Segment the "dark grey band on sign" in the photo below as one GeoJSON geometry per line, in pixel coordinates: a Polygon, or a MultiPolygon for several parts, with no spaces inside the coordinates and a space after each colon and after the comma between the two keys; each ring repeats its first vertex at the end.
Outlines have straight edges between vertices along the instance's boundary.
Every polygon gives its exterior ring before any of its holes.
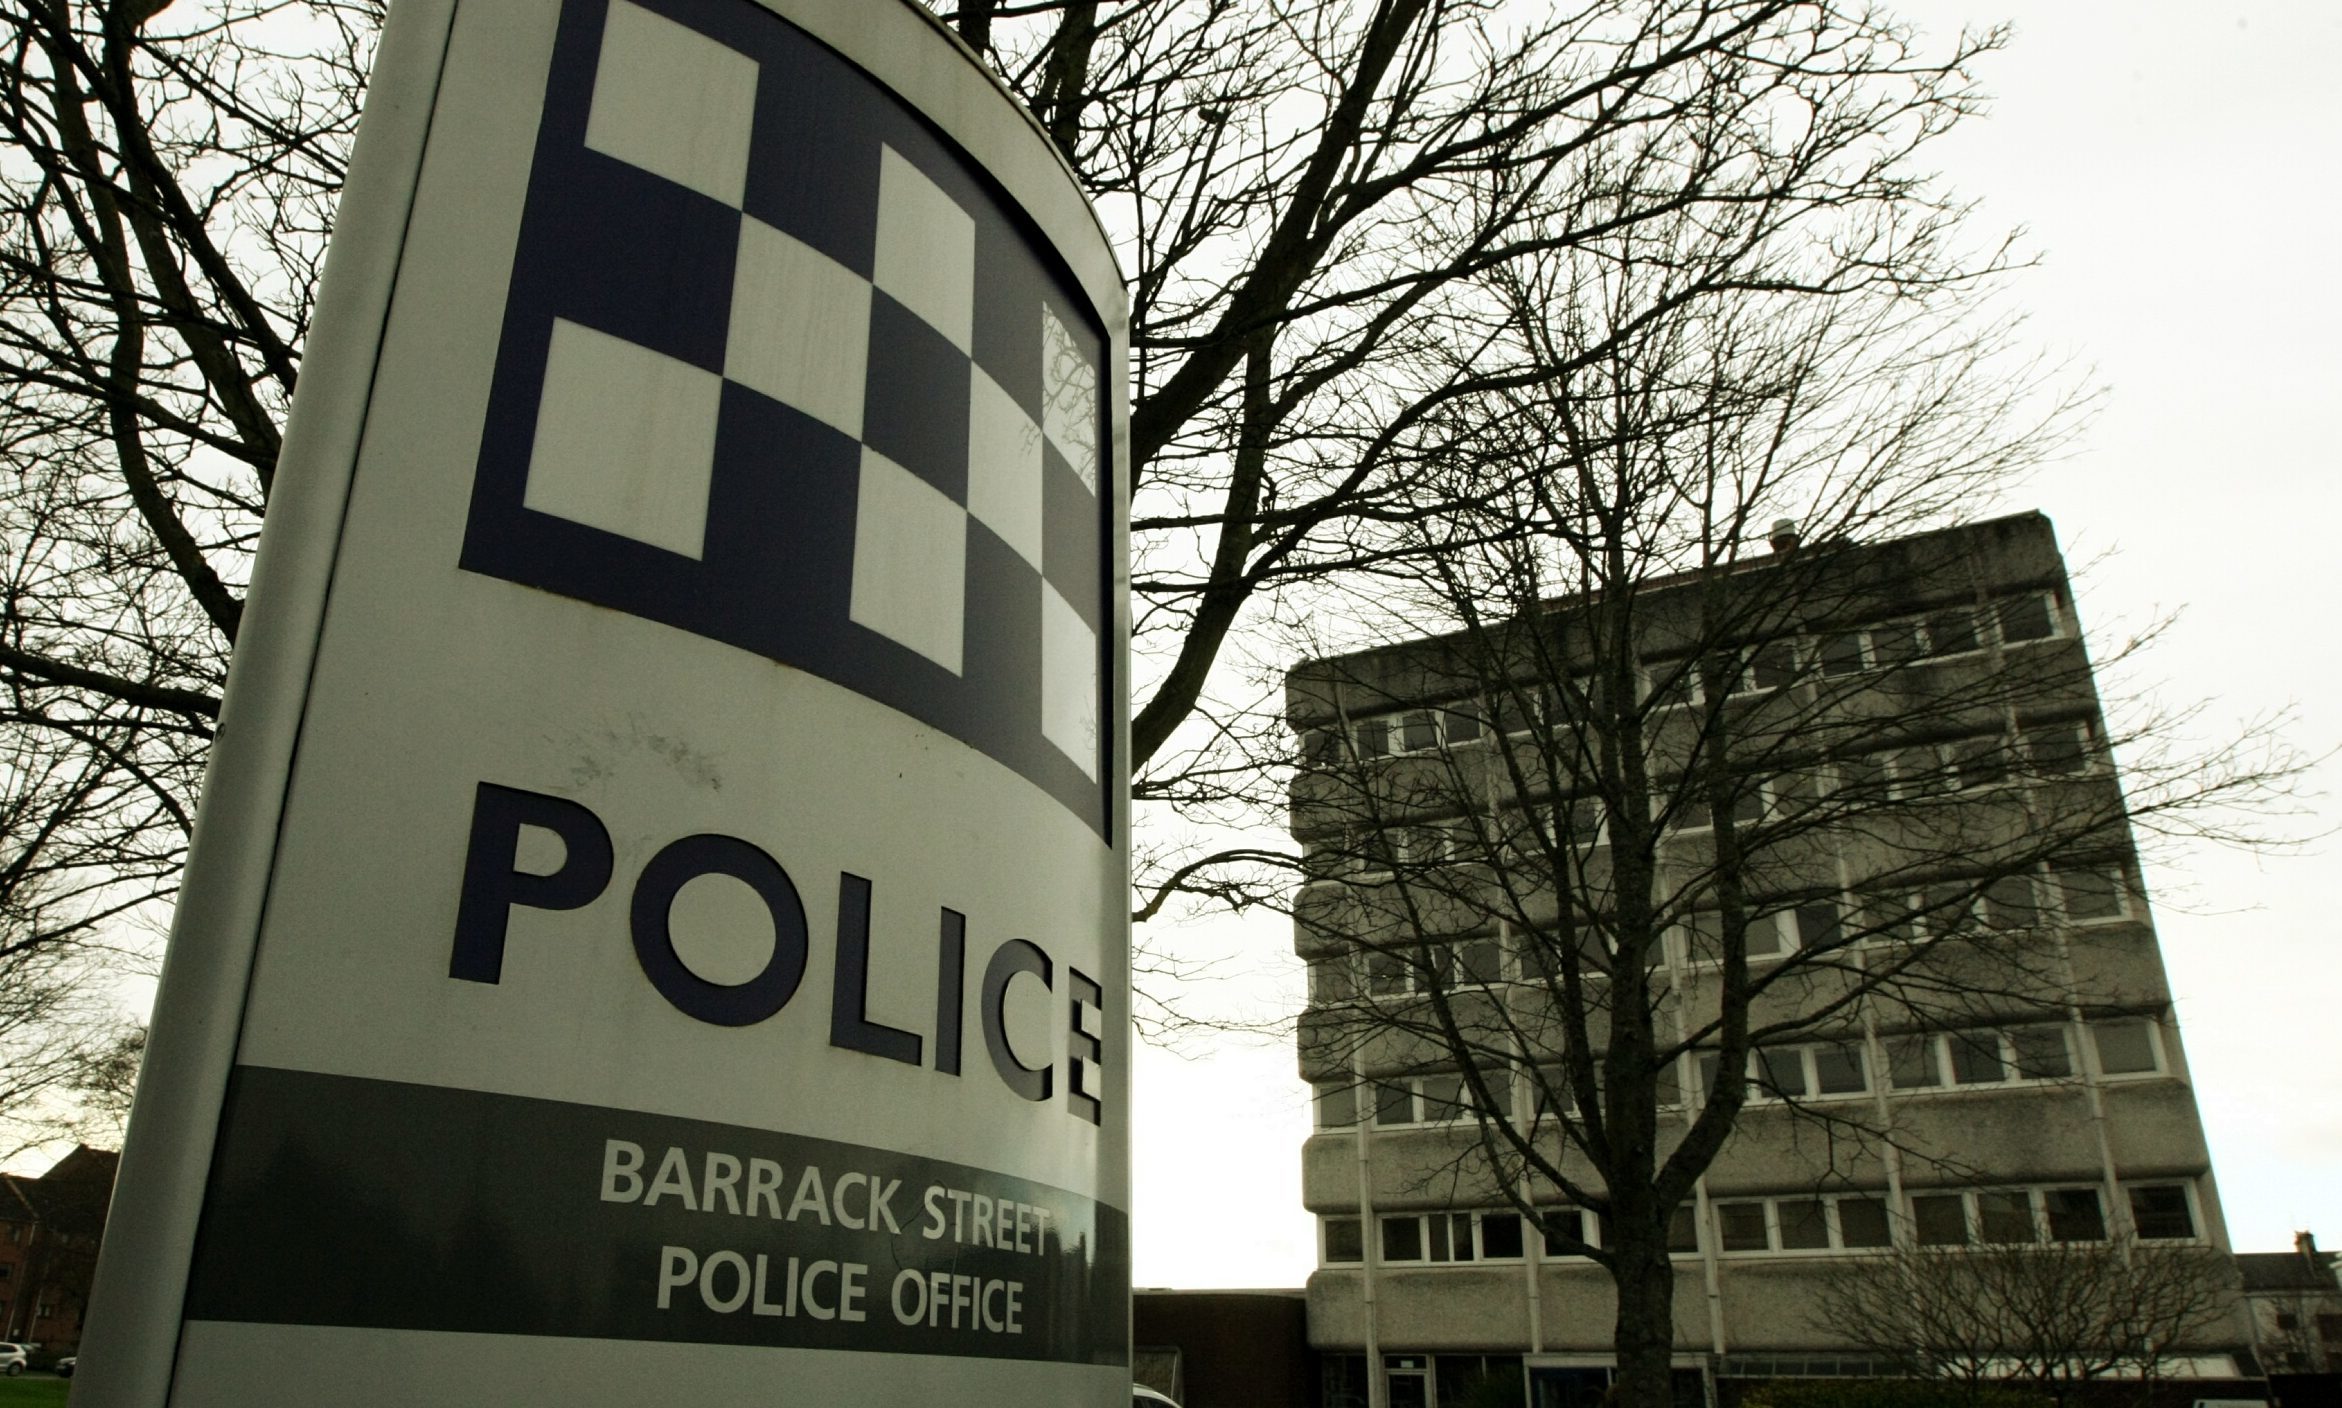
{"type": "Polygon", "coordinates": [[[198,1320],[757,1345],[1127,1365],[1129,1242],[1126,1214],[1068,1191],[956,1163],[790,1134],[557,1101],[243,1065],[235,1070],[194,1256],[186,1316],[198,1320]],[[860,1267],[859,1321],[838,1313],[851,1268],[860,1267]],[[612,1177],[613,1144],[641,1150],[640,1162],[612,1177]],[[684,1179],[658,1179],[671,1150],[684,1179]]]}

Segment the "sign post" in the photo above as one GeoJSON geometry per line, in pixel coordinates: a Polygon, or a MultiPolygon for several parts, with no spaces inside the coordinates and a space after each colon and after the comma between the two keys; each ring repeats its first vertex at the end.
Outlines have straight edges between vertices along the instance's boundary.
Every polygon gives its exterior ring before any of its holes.
{"type": "Polygon", "coordinates": [[[1120,1404],[1128,1385],[1125,310],[1109,246],[1047,138],[936,22],[905,0],[401,0],[392,7],[257,568],[100,1267],[76,1402],[106,1408],[225,1404],[771,1403],[1120,1404]]]}

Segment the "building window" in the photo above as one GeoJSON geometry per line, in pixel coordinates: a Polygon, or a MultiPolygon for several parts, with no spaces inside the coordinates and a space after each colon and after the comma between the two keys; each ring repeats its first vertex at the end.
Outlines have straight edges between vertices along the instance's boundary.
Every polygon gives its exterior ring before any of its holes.
{"type": "Polygon", "coordinates": [[[1491,1212],[1479,1214],[1479,1235],[1484,1258],[1492,1260],[1519,1259],[1525,1254],[1521,1217],[1516,1213],[1491,1212]]]}
{"type": "Polygon", "coordinates": [[[1539,1217],[1542,1251],[1547,1258],[1583,1255],[1579,1247],[1593,1245],[1583,1210],[1575,1208],[1561,1208],[1542,1212],[1539,1217]]]}
{"type": "MultiPolygon", "coordinates": [[[[1742,926],[1742,943],[1747,960],[1758,961],[1784,956],[1798,946],[1800,935],[1799,915],[1794,910],[1754,914],[1742,926]]],[[[1722,916],[1718,911],[1701,909],[1688,912],[1668,931],[1688,964],[1696,965],[1720,964],[1724,953],[1722,916]]],[[[1655,955],[1654,963],[1664,960],[1655,955]]]]}
{"type": "Polygon", "coordinates": [[[2091,1021],[2089,1026],[2101,1073],[2106,1075],[2151,1074],[2160,1070],[2158,1033],[2156,1022],[2141,1018],[2091,1021]]]}
{"type": "Polygon", "coordinates": [[[1816,660],[1824,677],[1840,677],[1858,673],[1866,668],[1862,633],[1858,631],[1842,631],[1818,637],[1815,647],[1816,660]]]}
{"type": "Polygon", "coordinates": [[[1531,733],[1534,723],[1531,710],[1528,706],[1527,695],[1532,692],[1530,686],[1523,685],[1506,691],[1493,700],[1492,716],[1497,733],[1506,736],[1516,736],[1531,733]]]}
{"type": "Polygon", "coordinates": [[[1915,1238],[1920,1246],[1958,1245],[1969,1241],[1965,1196],[1958,1194],[1915,1195],[1911,1200],[1915,1238]]]}
{"type": "Polygon", "coordinates": [[[2097,1242],[2106,1240],[2106,1229],[2098,1189],[2084,1187],[2045,1190],[2043,1199],[2049,1235],[2054,1242],[2097,1242]]]}
{"type": "Polygon", "coordinates": [[[1825,1197],[1805,1196],[1715,1203],[1714,1207],[1720,1250],[1729,1253],[1865,1250],[1892,1244],[1885,1201],[1881,1197],[1851,1194],[1825,1197]]]}
{"type": "Polygon", "coordinates": [[[1790,914],[1795,933],[1794,947],[1810,950],[1834,947],[1843,941],[1843,912],[1836,896],[1825,896],[1801,903],[1790,914]]]}
{"type": "Polygon", "coordinates": [[[1699,1249],[1696,1209],[1690,1204],[1679,1204],[1671,1213],[1667,1230],[1667,1250],[1672,1254],[1696,1254],[1699,1249]]]}
{"type": "Polygon", "coordinates": [[[2003,643],[2016,644],[2054,637],[2058,632],[2058,619],[2052,602],[2048,594],[2035,592],[2003,599],[1996,606],[1997,623],[2003,643]]]}
{"type": "Polygon", "coordinates": [[[1347,956],[1313,961],[1309,966],[1310,988],[1313,1001],[1320,1005],[1336,1005],[1354,1001],[1359,995],[1355,966],[1347,956]]]}
{"type": "Polygon", "coordinates": [[[1974,1195],[1978,1229],[1982,1240],[1989,1243],[2030,1243],[2040,1240],[2035,1226],[2031,1196],[2023,1190],[1997,1191],[1980,1191],[1974,1195]]]}
{"type": "Polygon", "coordinates": [[[1906,894],[1862,894],[1856,901],[1860,915],[1858,941],[1865,944],[1894,944],[1915,942],[1919,932],[1912,897],[1906,894]]]}
{"type": "Polygon", "coordinates": [[[1400,1218],[1384,1217],[1380,1222],[1381,1239],[1380,1246],[1381,1259],[1385,1261],[1417,1261],[1423,1258],[1423,1245],[1420,1219],[1412,1217],[1400,1218]]]}
{"type": "Polygon", "coordinates": [[[1949,1246],[1969,1243],[2028,1244],[2047,1240],[2065,1242],[2101,1242],[2107,1238],[2106,1224],[2098,1188],[2080,1187],[2004,1188],[1913,1195],[1910,1200],[1914,1238],[1921,1246],[1949,1246]]]}
{"type": "Polygon", "coordinates": [[[1840,1197],[1834,1204],[1839,1223],[1841,1245],[1850,1249],[1884,1248],[1891,1245],[1892,1237],[1886,1202],[1883,1198],[1861,1197],[1840,1197]]]}
{"type": "Polygon", "coordinates": [[[2028,930],[2039,924],[2040,909],[2030,877],[2023,875],[2010,875],[1993,879],[1985,886],[1981,898],[1985,925],[1990,930],[2004,932],[2028,930]]]}
{"type": "Polygon", "coordinates": [[[2126,1190],[2136,1236],[2146,1240],[2184,1240],[2196,1237],[2196,1228],[2186,1186],[2174,1184],[2162,1185],[2130,1186],[2126,1190]]]}
{"type": "Polygon", "coordinates": [[[1967,790],[1996,786],[2009,780],[2011,768],[2009,751],[2003,739],[1996,736],[1961,741],[1950,746],[1951,764],[1958,787],[1967,790]]]}
{"type": "Polygon", "coordinates": [[[1314,1101],[1317,1127],[1327,1129],[1351,1128],[1357,1124],[1357,1086],[1344,1082],[1316,1087],[1314,1101]]]}
{"type": "Polygon", "coordinates": [[[1523,1256],[1521,1222],[1517,1212],[1442,1212],[1386,1216],[1380,1219],[1380,1257],[1387,1262],[1422,1262],[1432,1264],[1459,1264],[1487,1260],[1517,1260],[1523,1256]]]}
{"type": "Polygon", "coordinates": [[[1952,608],[1929,614],[1924,623],[1927,654],[1936,657],[1969,653],[1982,649],[1975,615],[1966,608],[1952,608]]]}
{"type": "Polygon", "coordinates": [[[1888,1053],[1891,1088],[1901,1090],[1936,1088],[1944,1084],[1938,1059],[1936,1038],[1927,1036],[1906,1036],[1887,1039],[1884,1044],[1888,1053]]]}
{"type": "Polygon", "coordinates": [[[1929,1089],[1946,1085],[1971,1086],[2069,1078],[2074,1070],[2064,1026],[2037,1026],[2004,1030],[1974,1029],[1939,1035],[1919,1034],[1887,1038],[1891,1087],[1900,1090],[1929,1089]]]}
{"type": "Polygon", "coordinates": [[[1819,1045],[1807,1048],[1804,1054],[1810,1065],[1813,1093],[1823,1096],[1866,1092],[1869,1088],[1865,1056],[1860,1046],[1842,1043],[1819,1045]]]}
{"type": "Polygon", "coordinates": [[[2022,736],[2024,749],[2036,773],[2042,776],[2074,776],[2089,771],[2095,760],[2096,749],[2091,728],[2085,723],[2068,723],[2027,729],[2022,736]]]}
{"type": "Polygon", "coordinates": [[[1854,754],[1835,759],[1830,766],[1832,796],[1851,804],[1869,804],[1885,800],[1893,794],[1892,782],[1884,756],[1854,754]]]}
{"type": "Polygon", "coordinates": [[[1719,1230],[1720,1249],[1727,1252],[1765,1250],[1770,1246],[1768,1230],[1767,1207],[1763,1202],[1719,1203],[1715,1209],[1719,1230]]]}
{"type": "Polygon", "coordinates": [[[1606,843],[1607,819],[1606,809],[1598,797],[1574,797],[1558,804],[1552,810],[1552,835],[1558,840],[1582,847],[1598,847],[1606,843]]]}
{"type": "Polygon", "coordinates": [[[1452,1072],[1410,1077],[1386,1077],[1371,1082],[1376,1093],[1372,1124],[1379,1128],[1451,1123],[1471,1118],[1470,1097],[1461,1074],[1452,1072]]]}
{"type": "Polygon", "coordinates": [[[1441,730],[1438,718],[1431,710],[1412,710],[1400,717],[1398,733],[1399,749],[1405,752],[1422,752],[1436,750],[1441,739],[1441,730]]]}
{"type": "Polygon", "coordinates": [[[1472,1403],[1523,1403],[1527,1401],[1521,1355],[1441,1353],[1433,1357],[1437,1402],[1450,1408],[1459,1408],[1472,1403]]]}
{"type": "MultiPolygon", "coordinates": [[[[1481,935],[1445,943],[1423,945],[1411,950],[1381,949],[1364,952],[1367,994],[1380,997],[1424,995],[1436,989],[1451,993],[1464,988],[1497,986],[1505,981],[1502,942],[1494,935],[1481,935]]],[[[1320,1000],[1333,1000],[1321,991],[1320,1000]]]]}
{"type": "Polygon", "coordinates": [[[2008,1069],[2003,1057],[2000,1032],[1956,1032],[1947,1037],[1953,1080],[1957,1085],[1998,1084],[2008,1079],[2008,1069]]]}
{"type": "Polygon", "coordinates": [[[1789,639],[1778,639],[1747,648],[1743,653],[1744,665],[1726,668],[1730,692],[1734,694],[1774,690],[1788,686],[1796,680],[1798,672],[1798,655],[1795,642],[1789,639]]]}
{"type": "MultiPolygon", "coordinates": [[[[1762,1047],[1750,1053],[1751,1101],[1803,1100],[1863,1093],[1870,1089],[1866,1059],[1861,1046],[1851,1043],[1821,1043],[1808,1045],[1762,1047]]],[[[1695,1053],[1701,1091],[1713,1091],[1720,1056],[1714,1050],[1695,1053]]]]}
{"type": "Polygon", "coordinates": [[[2119,867],[2060,868],[2053,875],[2064,913],[2068,920],[2077,923],[2124,919],[2129,915],[2129,890],[2119,867]]]}
{"type": "Polygon", "coordinates": [[[2011,1065],[2018,1079],[2049,1079],[2069,1077],[2073,1070],[2065,1028],[2044,1026],[2014,1029],[2006,1033],[2011,1065]]]}
{"type": "Polygon", "coordinates": [[[1703,702],[1704,692],[1701,687],[1698,666],[1694,660],[1688,658],[1645,664],[1642,674],[1643,695],[1648,710],[1695,707],[1703,702]]]}
{"type": "Polygon", "coordinates": [[[1494,986],[1504,982],[1503,950],[1500,941],[1492,936],[1482,936],[1458,941],[1445,947],[1441,952],[1446,964],[1445,976],[1451,987],[1494,986]]]}
{"type": "Polygon", "coordinates": [[[1324,1242],[1324,1263],[1329,1264],[1359,1263],[1363,1260],[1362,1222],[1356,1218],[1324,1218],[1322,1222],[1324,1242]]]}
{"type": "MultiPolygon", "coordinates": [[[[1770,779],[1745,778],[1735,781],[1731,801],[1731,814],[1737,827],[1750,827],[1762,821],[1771,808],[1774,785],[1770,779]]],[[[1663,796],[1654,799],[1654,809],[1663,813],[1672,806],[1672,828],[1679,832],[1712,831],[1714,814],[1704,793],[1700,795],[1663,796]]],[[[1688,783],[1679,782],[1678,788],[1688,787],[1688,783]]]]}

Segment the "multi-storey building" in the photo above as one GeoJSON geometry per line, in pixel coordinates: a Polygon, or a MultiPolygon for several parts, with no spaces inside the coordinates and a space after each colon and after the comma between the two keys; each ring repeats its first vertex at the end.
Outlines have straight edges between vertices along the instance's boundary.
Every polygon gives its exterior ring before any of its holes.
{"type": "Polygon", "coordinates": [[[50,1355],[71,1351],[79,1342],[98,1244],[102,1236],[118,1161],[116,1152],[77,1146],[39,1177],[0,1174],[0,1340],[30,1344],[50,1355]]]}
{"type": "MultiPolygon", "coordinates": [[[[1569,1136],[1557,952],[1580,954],[1579,989],[1600,992],[1608,961],[1647,968],[1662,1153],[1697,1120],[1731,1035],[1717,1026],[1728,979],[1718,915],[1733,912],[1755,1000],[1747,1098],[1727,1141],[1675,1210],[1669,1235],[1678,1400],[1731,1403],[1750,1379],[1879,1374],[1889,1366],[1828,1324],[1822,1288],[1849,1265],[1905,1247],[2012,1241],[2227,1244],[2207,1151],[2072,596],[2049,522],[2029,514],[1881,542],[1805,543],[1779,524],[1770,557],[1639,585],[1634,603],[1558,596],[1498,628],[1425,637],[1303,663],[1288,675],[1288,721],[1303,744],[1290,821],[1311,875],[1296,901],[1296,946],[1312,972],[1300,1061],[1317,1094],[1317,1128],[1304,1147],[1304,1197],[1321,1230],[1307,1313],[1331,1404],[1410,1408],[1595,1404],[1613,1374],[1613,1285],[1587,1253],[1607,1236],[1598,1208],[1577,1206],[1501,1133],[1508,1127],[1581,1190],[1600,1183],[1569,1136]],[[1615,845],[1643,845],[1657,937],[1634,948],[1615,845]],[[1619,715],[1600,700],[1631,661],[1639,772],[1618,767],[1619,715]],[[1647,811],[1624,800],[1619,777],[1650,787],[1647,811]],[[1689,738],[1733,739],[1703,755],[1689,738]]],[[[2158,1374],[2216,1379],[2254,1372],[2232,1286],[2188,1343],[2159,1346],[2158,1374]]],[[[1600,1043],[1610,1017],[1598,1000],[1581,1038],[1600,1043]]]]}

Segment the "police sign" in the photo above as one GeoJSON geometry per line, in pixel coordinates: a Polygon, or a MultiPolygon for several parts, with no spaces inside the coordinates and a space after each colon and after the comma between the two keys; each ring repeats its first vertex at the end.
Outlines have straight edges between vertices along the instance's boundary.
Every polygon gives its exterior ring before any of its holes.
{"type": "Polygon", "coordinates": [[[1123,304],[1105,239],[1047,140],[939,25],[903,0],[404,0],[392,7],[255,578],[104,1252],[78,1396],[93,1403],[636,1403],[646,1389],[692,1402],[1114,1404],[1127,1394],[1125,468],[1120,449],[1123,304]]]}

